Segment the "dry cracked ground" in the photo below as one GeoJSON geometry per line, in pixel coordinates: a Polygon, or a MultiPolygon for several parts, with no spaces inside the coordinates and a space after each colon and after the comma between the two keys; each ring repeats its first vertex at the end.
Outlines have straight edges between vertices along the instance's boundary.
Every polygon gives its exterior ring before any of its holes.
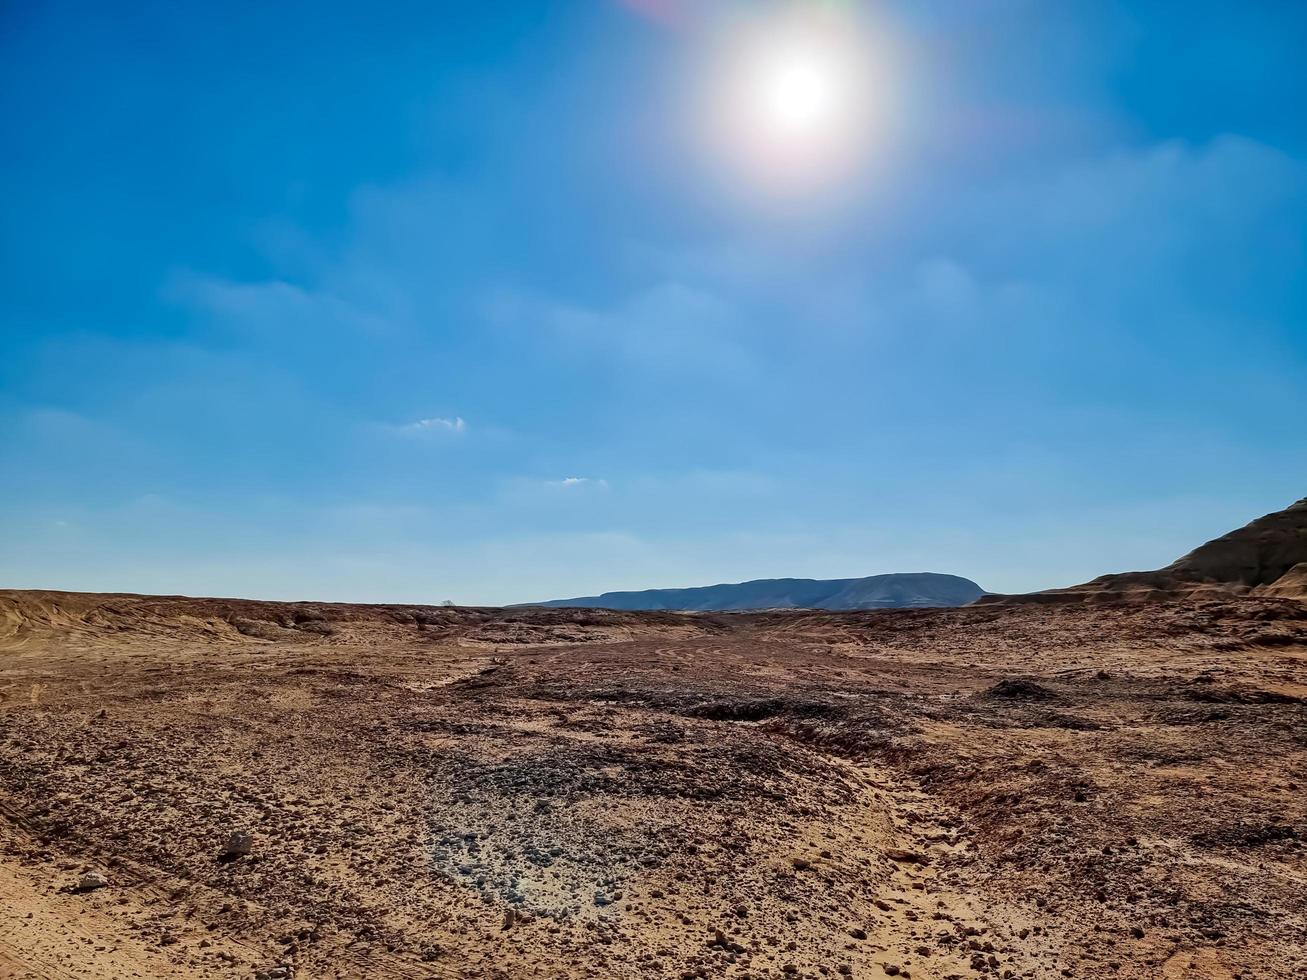
{"type": "Polygon", "coordinates": [[[1294,978],[1307,976],[1307,602],[1244,598],[1105,605],[986,606],[940,611],[707,615],[298,604],[0,592],[0,977],[931,978],[1294,978]]]}

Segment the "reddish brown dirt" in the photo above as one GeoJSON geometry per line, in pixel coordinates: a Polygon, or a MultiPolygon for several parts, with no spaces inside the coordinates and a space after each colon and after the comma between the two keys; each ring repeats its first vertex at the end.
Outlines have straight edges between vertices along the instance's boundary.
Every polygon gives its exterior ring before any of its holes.
{"type": "Polygon", "coordinates": [[[0,592],[0,977],[44,977],[1029,977],[1294,978],[1307,975],[1307,603],[1245,597],[1127,605],[986,606],[943,611],[695,616],[555,610],[482,610],[271,603],[0,592]],[[224,861],[219,853],[233,829],[252,832],[252,852],[224,861]],[[73,891],[85,871],[102,873],[106,887],[73,891]]]}

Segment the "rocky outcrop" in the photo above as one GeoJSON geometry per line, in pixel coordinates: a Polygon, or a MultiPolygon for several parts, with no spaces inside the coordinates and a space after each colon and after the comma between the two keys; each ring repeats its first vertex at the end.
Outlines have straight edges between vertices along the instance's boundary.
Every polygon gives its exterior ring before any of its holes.
{"type": "Polygon", "coordinates": [[[1162,569],[1104,575],[1082,585],[1016,596],[986,596],[980,602],[1014,603],[1140,600],[1206,594],[1249,594],[1307,600],[1307,497],[1282,510],[1263,516],[1245,526],[1206,543],[1162,569]]]}

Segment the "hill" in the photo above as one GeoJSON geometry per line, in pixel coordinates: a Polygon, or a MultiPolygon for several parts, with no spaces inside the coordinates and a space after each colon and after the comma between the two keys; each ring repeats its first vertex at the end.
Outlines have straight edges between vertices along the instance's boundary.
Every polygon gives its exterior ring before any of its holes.
{"type": "Polygon", "coordinates": [[[1158,570],[1104,575],[1081,585],[1018,596],[987,596],[983,601],[989,603],[1015,602],[1140,600],[1206,594],[1246,594],[1307,600],[1307,497],[1284,509],[1260,517],[1245,526],[1206,543],[1167,566],[1158,570]]]}
{"type": "Polygon", "coordinates": [[[888,574],[859,578],[824,580],[800,579],[766,579],[701,587],[602,593],[597,596],[552,600],[528,605],[554,607],[578,607],[627,610],[729,611],[795,608],[834,610],[947,607],[967,605],[985,594],[982,588],[968,579],[952,575],[925,572],[888,574]]]}

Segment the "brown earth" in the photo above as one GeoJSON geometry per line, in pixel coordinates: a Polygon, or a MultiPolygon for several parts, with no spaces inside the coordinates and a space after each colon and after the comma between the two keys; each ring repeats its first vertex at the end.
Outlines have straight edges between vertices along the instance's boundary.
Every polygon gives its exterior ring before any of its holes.
{"type": "Polygon", "coordinates": [[[278,603],[0,592],[0,978],[35,977],[754,977],[1296,978],[1307,975],[1307,603],[1243,595],[1140,604],[984,606],[936,611],[690,615],[542,609],[491,610],[278,603]],[[252,834],[249,854],[222,856],[231,833],[252,834]],[[102,874],[105,886],[78,892],[85,872],[102,874]]]}

